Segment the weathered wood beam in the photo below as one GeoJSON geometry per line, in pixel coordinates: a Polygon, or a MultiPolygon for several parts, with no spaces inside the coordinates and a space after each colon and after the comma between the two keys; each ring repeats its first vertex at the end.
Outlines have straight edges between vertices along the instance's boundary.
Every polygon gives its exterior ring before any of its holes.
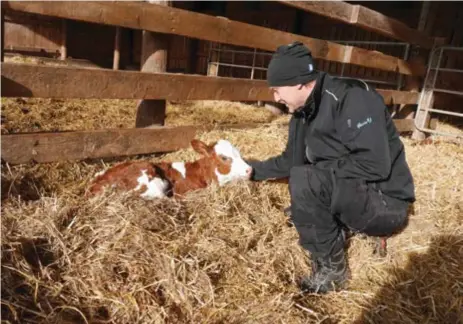
{"type": "MultiPolygon", "coordinates": [[[[44,66],[28,64],[1,63],[1,89],[3,97],[21,97],[103,99],[142,99],[189,100],[224,100],[247,101],[273,101],[273,97],[265,81],[219,77],[211,77],[194,75],[163,73],[147,73],[135,71],[117,71],[102,69],[44,66]]],[[[419,94],[415,92],[376,89],[383,97],[386,104],[409,103],[417,103],[419,94]]]]}
{"type": "Polygon", "coordinates": [[[69,67],[42,66],[29,64],[1,63],[1,84],[2,96],[7,97],[73,98],[130,99],[198,100],[271,100],[272,96],[265,82],[230,78],[164,73],[154,73],[134,71],[115,71],[107,69],[93,69],[69,67]]]}
{"type": "MultiPolygon", "coordinates": [[[[197,129],[201,131],[224,130],[229,130],[234,129],[232,130],[250,129],[267,126],[272,126],[272,124],[254,123],[241,123],[239,124],[228,124],[210,125],[196,126],[197,129]]],[[[398,132],[401,133],[408,132],[412,132],[415,128],[414,121],[411,119],[392,119],[395,125],[398,132]]],[[[437,118],[433,118],[430,122],[430,128],[435,129],[437,125],[437,118]]],[[[290,124],[286,122],[277,124],[279,126],[287,127],[290,124]]]]}
{"type": "Polygon", "coordinates": [[[66,60],[67,56],[67,46],[68,48],[67,39],[67,20],[65,19],[61,19],[61,35],[60,42],[61,40],[60,49],[60,59],[62,60],[66,60]]]}
{"type": "Polygon", "coordinates": [[[295,1],[279,0],[279,2],[286,4],[305,11],[313,13],[338,21],[363,28],[391,38],[421,46],[428,49],[432,48],[436,40],[415,29],[411,28],[404,23],[396,19],[388,17],[380,13],[360,5],[354,5],[341,1],[332,1],[328,2],[322,1],[295,1]]]}
{"type": "Polygon", "coordinates": [[[27,133],[2,135],[1,148],[1,157],[3,161],[13,164],[28,163],[34,161],[40,163],[54,162],[95,158],[104,158],[161,152],[169,152],[188,147],[196,132],[196,128],[189,126],[180,126],[178,127],[164,127],[160,129],[116,129],[89,131],[79,131],[48,133],[27,133]]]}
{"type": "MultiPolygon", "coordinates": [[[[171,39],[171,35],[160,33],[156,33],[145,30],[142,31],[141,66],[141,72],[161,73],[166,72],[168,63],[168,51],[171,39]]],[[[165,121],[167,104],[165,99],[156,100],[143,99],[138,102],[137,106],[136,119],[135,123],[136,127],[146,127],[150,125],[163,125],[165,121]]],[[[163,0],[155,0],[150,3],[156,2],[165,6],[170,6],[172,5],[171,1],[163,0]]]]}
{"type": "MultiPolygon", "coordinates": [[[[209,131],[217,129],[223,130],[238,129],[247,129],[261,127],[269,124],[248,123],[248,124],[207,125],[191,126],[168,126],[153,128],[121,129],[86,131],[26,133],[2,135],[1,148],[1,160],[10,164],[22,164],[32,162],[43,163],[100,158],[109,158],[141,154],[162,153],[188,148],[192,140],[198,131],[209,131]]],[[[413,119],[393,119],[394,123],[399,133],[414,131],[413,119]]],[[[432,119],[430,129],[436,129],[436,119],[432,119]]],[[[286,127],[288,123],[282,123],[281,126],[286,127]]]]}
{"type": "Polygon", "coordinates": [[[119,70],[120,64],[120,53],[121,33],[121,29],[120,27],[116,27],[115,32],[114,48],[113,59],[113,70],[119,70]]]}
{"type": "Polygon", "coordinates": [[[5,27],[5,14],[4,10],[1,10],[0,17],[1,15],[1,20],[0,25],[1,29],[0,34],[1,38],[0,51],[1,51],[0,56],[0,62],[4,62],[4,45],[5,27]]]}
{"type": "Polygon", "coordinates": [[[121,1],[86,2],[84,6],[77,2],[62,1],[58,2],[14,1],[2,1],[2,8],[31,13],[96,23],[119,26],[156,32],[179,35],[211,41],[272,51],[282,44],[287,44],[297,40],[306,44],[311,50],[314,57],[343,63],[347,63],[410,75],[424,75],[425,71],[424,66],[413,66],[401,59],[375,51],[371,51],[353,46],[346,46],[323,40],[312,38],[230,20],[222,17],[214,17],[185,10],[154,4],[149,4],[141,2],[121,1]]]}

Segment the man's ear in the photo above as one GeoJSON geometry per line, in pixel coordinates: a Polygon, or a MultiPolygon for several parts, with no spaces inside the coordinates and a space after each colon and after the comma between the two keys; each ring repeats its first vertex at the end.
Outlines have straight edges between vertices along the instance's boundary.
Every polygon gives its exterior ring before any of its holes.
{"type": "Polygon", "coordinates": [[[196,139],[194,139],[191,141],[191,145],[195,151],[204,156],[209,156],[211,153],[211,147],[208,146],[208,145],[201,141],[196,139]]]}

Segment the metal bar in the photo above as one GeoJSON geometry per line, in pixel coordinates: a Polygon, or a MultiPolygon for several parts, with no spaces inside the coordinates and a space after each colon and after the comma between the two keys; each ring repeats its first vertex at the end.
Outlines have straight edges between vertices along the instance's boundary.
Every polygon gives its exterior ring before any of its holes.
{"type": "Polygon", "coordinates": [[[429,128],[421,128],[418,130],[425,132],[442,136],[445,136],[457,138],[462,138],[463,140],[463,133],[461,134],[450,133],[446,132],[436,131],[429,128]]]}
{"type": "Polygon", "coordinates": [[[459,117],[463,117],[463,113],[459,113],[447,111],[439,109],[430,108],[426,109],[430,112],[434,112],[443,114],[455,116],[459,117]]]}
{"type": "Polygon", "coordinates": [[[251,80],[254,79],[255,65],[256,57],[256,53],[257,49],[254,49],[254,52],[252,65],[251,76],[251,80]]]}
{"type": "Polygon", "coordinates": [[[458,91],[442,89],[435,89],[432,91],[439,92],[452,94],[459,95],[463,95],[463,91],[458,91]]]}
{"type": "MultiPolygon", "coordinates": [[[[443,136],[454,137],[459,138],[463,138],[463,133],[459,134],[438,131],[425,127],[426,118],[423,119],[422,125],[418,125],[417,121],[417,117],[420,110],[424,110],[426,113],[426,117],[429,112],[432,112],[459,117],[463,117],[463,113],[456,113],[439,109],[430,108],[426,107],[422,108],[422,106],[425,94],[430,91],[435,91],[459,95],[463,94],[463,92],[459,91],[454,91],[443,89],[435,89],[435,80],[431,90],[426,90],[431,69],[436,71],[434,76],[434,80],[435,79],[439,71],[454,70],[452,69],[440,68],[442,54],[445,49],[457,50],[459,51],[463,50],[463,47],[442,46],[433,49],[430,54],[428,64],[426,76],[424,82],[424,86],[421,92],[420,97],[418,101],[418,106],[416,116],[414,120],[415,127],[420,131],[438,135],[443,136]],[[438,50],[440,50],[438,62],[436,69],[431,67],[434,57],[438,50]]],[[[459,69],[458,72],[462,72],[459,69]]]]}
{"type": "Polygon", "coordinates": [[[446,50],[452,50],[459,51],[463,51],[463,47],[459,46],[440,46],[439,48],[446,50]]]}
{"type": "Polygon", "coordinates": [[[354,44],[376,45],[385,45],[400,46],[404,46],[408,45],[408,43],[402,42],[398,42],[378,41],[369,41],[343,40],[328,40],[332,42],[354,44]]]}
{"type": "MultiPolygon", "coordinates": [[[[228,63],[214,62],[210,62],[210,64],[213,64],[223,66],[237,67],[240,68],[252,69],[253,67],[250,66],[233,64],[228,63]]],[[[383,84],[388,85],[395,85],[395,83],[393,82],[376,80],[366,79],[360,79],[362,80],[369,83],[383,84]]],[[[255,68],[253,69],[265,71],[268,69],[266,68],[258,67],[254,67],[255,68]]],[[[352,77],[345,77],[341,76],[338,78],[347,79],[352,77]]]]}
{"type": "MultiPolygon", "coordinates": [[[[253,51],[237,50],[226,49],[218,48],[212,48],[212,51],[227,52],[241,54],[251,54],[255,53],[253,51]]],[[[263,55],[265,55],[270,56],[274,54],[262,51],[258,51],[258,54],[263,55]]]]}
{"type": "MultiPolygon", "coordinates": [[[[438,70],[440,66],[442,58],[443,53],[443,49],[441,47],[439,54],[437,65],[436,74],[435,72],[432,86],[432,89],[435,90],[435,87],[437,79],[438,70]]],[[[428,102],[426,102],[424,112],[425,110],[424,116],[422,119],[422,127],[425,128],[426,121],[429,114],[429,111],[428,102]]],[[[430,96],[430,99],[431,101],[434,95],[432,90],[430,96]]],[[[430,70],[431,69],[428,69],[428,74],[430,70]]]]}
{"type": "Polygon", "coordinates": [[[428,80],[430,70],[432,63],[433,58],[435,53],[437,49],[433,49],[430,53],[428,59],[428,61],[426,75],[425,79],[423,83],[423,88],[420,94],[420,96],[418,102],[417,108],[414,120],[415,128],[422,132],[423,132],[425,128],[424,123],[423,121],[423,125],[418,125],[418,120],[417,120],[420,115],[419,113],[422,108],[423,101],[425,94],[425,90],[428,80]]]}
{"type": "MultiPolygon", "coordinates": [[[[398,81],[397,90],[400,90],[402,88],[404,76],[400,73],[399,74],[398,81]]],[[[409,58],[410,48],[410,44],[406,44],[408,45],[405,48],[405,50],[403,58],[404,60],[408,60],[409,58]]]]}
{"type": "MultiPolygon", "coordinates": [[[[252,69],[252,67],[251,66],[241,65],[227,63],[215,62],[210,62],[210,64],[214,64],[223,66],[236,67],[241,68],[252,69]]],[[[262,70],[266,71],[267,69],[268,68],[254,67],[254,69],[261,70],[262,70]]]]}
{"type": "Polygon", "coordinates": [[[437,80],[437,76],[442,59],[443,51],[443,50],[441,47],[438,59],[437,66],[435,70],[436,70],[436,74],[435,72],[433,81],[432,85],[432,88],[435,89],[436,82],[437,80]]]}
{"type": "Polygon", "coordinates": [[[459,73],[463,73],[463,70],[458,69],[446,68],[438,68],[440,69],[435,68],[431,68],[431,70],[437,70],[445,72],[452,72],[459,73]]]}

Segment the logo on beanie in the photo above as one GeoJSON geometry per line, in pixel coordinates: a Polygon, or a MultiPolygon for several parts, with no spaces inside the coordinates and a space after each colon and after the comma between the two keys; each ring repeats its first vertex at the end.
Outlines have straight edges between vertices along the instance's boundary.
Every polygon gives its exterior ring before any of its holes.
{"type": "Polygon", "coordinates": [[[312,64],[308,64],[308,69],[311,73],[313,70],[313,65],[312,64]]]}

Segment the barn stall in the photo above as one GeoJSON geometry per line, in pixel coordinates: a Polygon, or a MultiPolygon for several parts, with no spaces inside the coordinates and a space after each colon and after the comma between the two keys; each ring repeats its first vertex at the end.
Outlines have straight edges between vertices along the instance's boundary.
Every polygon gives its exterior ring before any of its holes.
{"type": "Polygon", "coordinates": [[[325,322],[345,323],[433,321],[457,324],[462,303],[458,282],[463,279],[461,270],[463,150],[457,135],[461,134],[458,71],[462,69],[461,57],[448,53],[462,47],[461,5],[435,2],[323,2],[176,2],[159,4],[139,3],[53,3],[2,2],[3,59],[2,68],[2,318],[14,322],[113,322],[117,323],[146,322],[325,322]],[[286,185],[275,183],[242,183],[222,188],[213,187],[192,194],[182,201],[164,200],[148,204],[113,192],[91,200],[82,197],[88,182],[96,172],[124,160],[192,160],[197,156],[188,145],[193,136],[209,142],[223,137],[232,141],[246,157],[263,159],[279,153],[284,148],[288,116],[272,114],[257,103],[272,101],[264,82],[269,54],[279,44],[297,38],[313,46],[319,68],[334,74],[361,78],[379,89],[395,118],[407,149],[407,157],[416,181],[417,199],[407,230],[389,240],[388,254],[384,259],[372,254],[371,240],[356,236],[350,239],[349,260],[353,279],[348,291],[322,296],[300,296],[295,281],[309,270],[306,253],[297,245],[297,235],[281,211],[290,203],[286,185]],[[433,92],[431,98],[422,89],[425,81],[434,79],[427,60],[440,58],[441,75],[433,86],[448,92],[433,92]],[[433,100],[433,107],[442,111],[420,116],[424,109],[416,109],[423,100],[433,100]]]}

